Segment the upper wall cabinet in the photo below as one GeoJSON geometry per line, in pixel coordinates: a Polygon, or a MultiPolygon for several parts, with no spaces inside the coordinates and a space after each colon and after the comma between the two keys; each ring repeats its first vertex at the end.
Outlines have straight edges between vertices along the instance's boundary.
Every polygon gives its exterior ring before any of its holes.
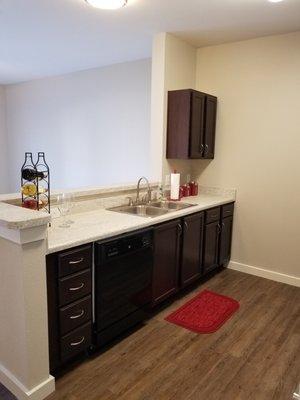
{"type": "Polygon", "coordinates": [[[167,137],[167,158],[172,159],[214,159],[215,135],[217,104],[217,97],[190,89],[185,90],[168,91],[168,114],[167,137]]]}

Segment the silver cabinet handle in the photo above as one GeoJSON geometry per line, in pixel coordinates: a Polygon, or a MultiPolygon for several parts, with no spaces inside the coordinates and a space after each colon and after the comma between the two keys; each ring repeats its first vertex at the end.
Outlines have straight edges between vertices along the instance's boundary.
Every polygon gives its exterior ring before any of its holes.
{"type": "Polygon", "coordinates": [[[202,144],[200,144],[200,152],[203,153],[204,151],[204,145],[202,144]]]}
{"type": "Polygon", "coordinates": [[[182,232],[182,228],[181,224],[178,224],[177,226],[179,230],[179,236],[181,236],[182,232]]]}
{"type": "Polygon", "coordinates": [[[211,215],[211,218],[215,218],[218,217],[218,214],[215,214],[211,215]]]}
{"type": "Polygon", "coordinates": [[[226,223],[222,222],[222,228],[225,228],[225,224],[226,223]]]}
{"type": "Polygon", "coordinates": [[[217,225],[218,230],[218,234],[220,234],[222,229],[220,224],[217,225]]]}
{"type": "Polygon", "coordinates": [[[78,315],[70,316],[70,319],[75,320],[73,319],[77,319],[81,317],[86,313],[84,312],[86,311],[82,310],[81,311],[78,315]]]}
{"type": "Polygon", "coordinates": [[[73,286],[73,288],[69,288],[69,291],[77,291],[83,288],[85,284],[83,283],[81,283],[80,286],[74,288],[73,286]]]}
{"type": "Polygon", "coordinates": [[[81,344],[85,341],[85,337],[83,336],[81,340],[77,342],[70,343],[70,345],[74,347],[75,346],[77,346],[81,344]]]}
{"type": "Polygon", "coordinates": [[[69,261],[70,266],[71,265],[78,264],[84,261],[84,258],[80,258],[80,259],[73,261],[69,261]]]}
{"type": "Polygon", "coordinates": [[[188,223],[185,221],[184,224],[187,231],[188,229],[188,223]]]}

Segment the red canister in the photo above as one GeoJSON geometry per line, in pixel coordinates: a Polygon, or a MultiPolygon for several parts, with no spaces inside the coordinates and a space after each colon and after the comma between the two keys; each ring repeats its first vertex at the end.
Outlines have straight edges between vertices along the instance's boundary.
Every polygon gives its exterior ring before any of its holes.
{"type": "Polygon", "coordinates": [[[198,194],[198,183],[194,182],[196,181],[191,181],[193,182],[190,182],[191,194],[191,196],[197,196],[198,194]]]}
{"type": "Polygon", "coordinates": [[[184,191],[183,186],[180,186],[179,189],[179,200],[183,199],[181,198],[184,197],[184,191]]]}
{"type": "Polygon", "coordinates": [[[190,196],[191,195],[190,186],[189,184],[185,184],[184,186],[183,184],[183,196],[186,197],[190,196]]]}

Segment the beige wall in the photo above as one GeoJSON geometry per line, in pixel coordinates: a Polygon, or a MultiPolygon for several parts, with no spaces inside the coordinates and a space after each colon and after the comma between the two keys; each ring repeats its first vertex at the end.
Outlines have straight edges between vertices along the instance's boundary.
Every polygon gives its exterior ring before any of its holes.
{"type": "Polygon", "coordinates": [[[237,208],[234,231],[232,260],[237,262],[300,277],[300,101],[300,32],[276,36],[272,36],[246,41],[198,49],[196,89],[217,95],[219,100],[215,160],[193,162],[194,173],[202,184],[237,188],[237,208]]]}
{"type": "Polygon", "coordinates": [[[153,180],[159,180],[174,169],[178,169],[183,175],[191,171],[191,163],[186,161],[176,160],[166,160],[166,134],[167,112],[167,94],[169,90],[175,90],[195,87],[196,67],[196,48],[168,33],[161,33],[155,36],[153,44],[152,61],[152,82],[151,105],[151,167],[153,180]]]}
{"type": "Polygon", "coordinates": [[[197,52],[196,48],[170,34],[167,34],[166,41],[166,53],[165,76],[165,119],[163,149],[164,158],[163,167],[163,175],[168,174],[175,169],[182,173],[181,180],[185,180],[185,174],[190,173],[191,163],[184,160],[167,160],[165,156],[166,154],[166,141],[167,119],[167,92],[171,90],[177,90],[189,88],[194,88],[196,83],[196,74],[197,52]]]}

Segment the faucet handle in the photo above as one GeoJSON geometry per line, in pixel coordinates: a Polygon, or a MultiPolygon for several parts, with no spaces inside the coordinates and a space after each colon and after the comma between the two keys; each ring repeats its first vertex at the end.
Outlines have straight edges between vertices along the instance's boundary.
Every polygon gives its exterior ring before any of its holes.
{"type": "Polygon", "coordinates": [[[147,194],[147,201],[149,204],[152,200],[152,189],[149,187],[147,194]]]}
{"type": "Polygon", "coordinates": [[[131,206],[133,205],[133,201],[132,197],[129,196],[125,198],[128,199],[128,205],[131,206]]]}

